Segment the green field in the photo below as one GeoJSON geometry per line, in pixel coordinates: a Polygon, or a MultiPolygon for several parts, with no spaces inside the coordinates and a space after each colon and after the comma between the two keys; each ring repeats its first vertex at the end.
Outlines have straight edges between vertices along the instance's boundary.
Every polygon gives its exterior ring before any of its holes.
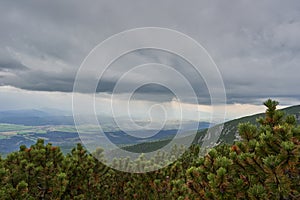
{"type": "Polygon", "coordinates": [[[19,131],[28,130],[34,128],[31,126],[25,126],[21,125],[9,124],[0,124],[0,132],[4,132],[15,131],[19,131]]]}

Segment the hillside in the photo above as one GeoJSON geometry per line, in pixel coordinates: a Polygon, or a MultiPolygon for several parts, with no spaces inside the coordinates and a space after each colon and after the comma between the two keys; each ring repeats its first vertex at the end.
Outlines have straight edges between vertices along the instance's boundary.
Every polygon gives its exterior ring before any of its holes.
{"type": "MultiPolygon", "coordinates": [[[[237,129],[238,124],[241,123],[249,122],[257,125],[256,119],[260,118],[265,116],[265,113],[261,113],[257,114],[240,118],[226,122],[225,124],[218,142],[223,142],[231,144],[235,140],[239,138],[238,132],[237,129]]],[[[299,124],[300,120],[300,105],[296,105],[298,106],[293,106],[282,109],[280,110],[282,111],[287,115],[295,115],[299,124]]]]}
{"type": "MultiPolygon", "coordinates": [[[[216,142],[219,143],[224,143],[231,144],[235,141],[233,140],[238,140],[239,136],[237,129],[239,123],[242,123],[249,122],[257,125],[256,119],[265,116],[265,113],[260,113],[258,114],[257,114],[240,118],[225,122],[224,126],[218,141],[216,142]]],[[[125,150],[133,152],[150,152],[162,147],[170,142],[170,138],[166,140],[154,141],[155,142],[147,143],[148,142],[135,145],[123,147],[125,150]]],[[[293,106],[282,109],[280,110],[284,112],[284,113],[288,115],[292,115],[296,116],[296,118],[299,125],[300,121],[300,105],[296,105],[298,106],[293,106]]],[[[201,131],[198,131],[195,137],[194,142],[196,144],[201,144],[203,140],[203,137],[206,135],[207,129],[205,129],[201,131]]],[[[217,124],[216,127],[218,126],[217,124]]]]}

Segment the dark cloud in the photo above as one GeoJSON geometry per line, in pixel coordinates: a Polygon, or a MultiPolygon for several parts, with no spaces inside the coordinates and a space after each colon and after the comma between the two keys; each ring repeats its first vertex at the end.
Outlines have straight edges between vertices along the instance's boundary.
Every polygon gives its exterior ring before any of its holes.
{"type": "MultiPolygon", "coordinates": [[[[111,35],[127,29],[146,26],[158,26],[174,29],[187,34],[203,44],[217,64],[223,77],[228,98],[228,102],[252,103],[262,98],[273,97],[292,97],[300,100],[299,86],[300,40],[300,3],[296,0],[285,2],[279,0],[255,1],[234,1],[230,2],[198,1],[140,1],[133,3],[129,1],[57,1],[29,1],[2,1],[0,8],[0,85],[9,85],[27,90],[71,92],[77,71],[82,61],[93,47],[111,35]]],[[[209,102],[209,94],[202,76],[197,75],[191,66],[176,56],[161,52],[139,51],[121,58],[109,68],[101,80],[96,92],[106,92],[111,93],[117,81],[130,67],[147,62],[156,62],[171,65],[188,79],[197,93],[201,102],[209,102]]],[[[145,87],[136,98],[141,98],[148,93],[160,98],[165,99],[160,94],[166,92],[156,87],[145,87]]],[[[152,74],[139,74],[133,76],[124,84],[129,86],[142,77],[150,78],[152,74]]],[[[170,85],[181,88],[177,82],[169,77],[170,85]]],[[[86,87],[95,77],[87,77],[86,82],[86,87]]],[[[154,72],[153,76],[165,76],[154,72]]],[[[173,95],[164,95],[171,99],[173,95]]],[[[182,88],[182,94],[186,91],[182,88]]]]}
{"type": "Polygon", "coordinates": [[[20,63],[13,61],[9,62],[0,62],[0,71],[20,71],[18,70],[22,71],[30,69],[29,68],[20,63]]]}
{"type": "Polygon", "coordinates": [[[2,50],[0,47],[0,71],[8,72],[11,71],[21,71],[28,70],[29,68],[21,63],[20,61],[12,57],[6,49],[2,47],[2,50]]]}

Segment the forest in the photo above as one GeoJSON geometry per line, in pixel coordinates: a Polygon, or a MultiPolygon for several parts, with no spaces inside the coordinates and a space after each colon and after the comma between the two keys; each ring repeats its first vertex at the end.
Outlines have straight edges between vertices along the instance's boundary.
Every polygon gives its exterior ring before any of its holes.
{"type": "MultiPolygon", "coordinates": [[[[4,158],[0,158],[0,199],[89,199],[114,199],[118,200],[129,199],[179,199],[183,200],[212,199],[300,199],[300,128],[294,115],[288,115],[277,109],[278,102],[270,99],[264,102],[266,109],[265,116],[257,119],[258,125],[248,122],[239,124],[238,129],[241,139],[233,144],[224,143],[212,148],[202,157],[200,145],[194,144],[177,160],[162,169],[146,173],[128,173],[115,170],[105,165],[101,161],[103,157],[101,148],[91,154],[79,143],[69,154],[64,155],[59,147],[46,144],[40,139],[32,147],[20,146],[19,151],[11,153],[4,158]]],[[[115,160],[114,165],[121,165],[126,169],[132,167],[142,169],[146,167],[150,167],[153,162],[162,164],[168,161],[168,156],[162,152],[150,160],[141,156],[137,165],[133,165],[125,160],[115,160]]],[[[172,153],[177,153],[182,150],[176,147],[172,153]]]]}

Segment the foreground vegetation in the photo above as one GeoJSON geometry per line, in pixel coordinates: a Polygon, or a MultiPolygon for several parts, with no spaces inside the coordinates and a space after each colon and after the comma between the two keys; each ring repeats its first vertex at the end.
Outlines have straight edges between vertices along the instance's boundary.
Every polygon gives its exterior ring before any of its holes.
{"type": "MultiPolygon", "coordinates": [[[[46,144],[41,140],[29,148],[21,146],[19,151],[10,154],[4,159],[0,159],[0,199],[181,199],[185,200],[190,199],[300,199],[300,129],[294,116],[285,116],[283,112],[275,109],[279,102],[269,100],[265,102],[267,108],[265,117],[257,120],[258,126],[248,123],[239,124],[238,129],[242,140],[230,145],[222,144],[212,149],[204,156],[199,155],[200,145],[193,145],[181,158],[170,165],[160,170],[143,174],[134,174],[117,171],[104,165],[87,152],[79,143],[70,154],[64,156],[59,147],[46,144]]],[[[164,162],[166,158],[162,152],[155,157],[156,161],[164,162]]],[[[140,157],[139,166],[132,167],[144,167],[150,162],[140,157]]],[[[101,149],[94,153],[95,157],[101,158],[101,149]]],[[[122,161],[113,163],[123,165],[122,161]]]]}

